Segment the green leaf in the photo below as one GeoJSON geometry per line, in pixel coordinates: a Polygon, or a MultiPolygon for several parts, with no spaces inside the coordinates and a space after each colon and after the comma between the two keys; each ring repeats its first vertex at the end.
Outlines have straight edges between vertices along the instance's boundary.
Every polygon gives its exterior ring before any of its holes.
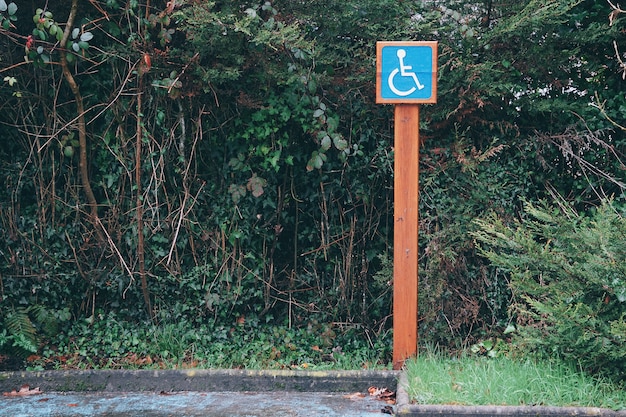
{"type": "Polygon", "coordinates": [[[335,134],[334,136],[333,134],[333,142],[336,148],[340,151],[341,151],[345,150],[348,146],[348,142],[340,135],[339,134],[335,134]]]}
{"type": "Polygon", "coordinates": [[[80,29],[78,28],[74,28],[72,31],[72,39],[76,39],[79,35],[80,33],[80,29]]]}
{"type": "Polygon", "coordinates": [[[33,30],[33,35],[44,41],[47,40],[47,35],[45,31],[36,28],[34,29],[33,30]]]}
{"type": "Polygon", "coordinates": [[[323,151],[327,151],[331,146],[332,142],[330,137],[327,135],[325,136],[324,136],[321,142],[321,148],[323,151]]]}
{"type": "Polygon", "coordinates": [[[29,335],[23,333],[19,333],[13,336],[13,347],[18,348],[30,353],[36,353],[38,349],[36,344],[29,335]]]}
{"type": "Polygon", "coordinates": [[[87,50],[89,48],[89,44],[86,42],[80,41],[79,43],[78,41],[79,48],[83,50],[87,50]]]}
{"type": "Polygon", "coordinates": [[[8,7],[7,4],[5,0],[0,0],[0,12],[4,12],[7,11],[8,7]]]}
{"type": "Polygon", "coordinates": [[[93,39],[93,34],[90,32],[85,32],[80,36],[80,40],[83,42],[87,42],[93,39]]]}
{"type": "Polygon", "coordinates": [[[18,8],[17,5],[13,2],[8,5],[8,12],[10,16],[14,15],[17,11],[18,8]]]}
{"type": "Polygon", "coordinates": [[[306,168],[309,172],[310,171],[314,169],[320,169],[327,158],[327,156],[323,153],[317,151],[313,151],[315,152],[312,152],[311,157],[308,162],[306,168]]]}
{"type": "Polygon", "coordinates": [[[80,50],[80,45],[78,43],[74,42],[72,44],[72,48],[75,52],[79,52],[80,50]]]}
{"type": "Polygon", "coordinates": [[[327,122],[328,130],[333,131],[335,131],[337,128],[339,124],[339,118],[335,116],[336,117],[331,117],[327,118],[327,122]]]}

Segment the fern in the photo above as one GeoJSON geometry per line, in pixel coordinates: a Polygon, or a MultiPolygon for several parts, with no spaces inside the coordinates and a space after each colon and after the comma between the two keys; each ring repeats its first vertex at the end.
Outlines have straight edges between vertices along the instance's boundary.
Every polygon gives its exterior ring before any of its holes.
{"type": "Polygon", "coordinates": [[[4,319],[0,322],[3,326],[3,330],[0,336],[0,350],[4,350],[13,355],[19,356],[23,357],[37,352],[42,336],[52,336],[58,333],[59,326],[59,322],[69,319],[69,311],[66,309],[58,311],[50,310],[44,306],[36,304],[27,307],[11,308],[5,315],[4,319]]]}
{"type": "Polygon", "coordinates": [[[57,318],[53,313],[53,312],[41,305],[33,305],[28,308],[28,311],[33,318],[35,322],[45,335],[50,336],[54,335],[58,333],[58,328],[59,322],[57,318]]]}
{"type": "Polygon", "coordinates": [[[13,353],[19,356],[24,356],[29,353],[36,353],[38,341],[37,334],[37,330],[28,314],[28,308],[18,308],[8,312],[4,320],[4,325],[7,330],[8,335],[8,339],[12,341],[13,353]]]}

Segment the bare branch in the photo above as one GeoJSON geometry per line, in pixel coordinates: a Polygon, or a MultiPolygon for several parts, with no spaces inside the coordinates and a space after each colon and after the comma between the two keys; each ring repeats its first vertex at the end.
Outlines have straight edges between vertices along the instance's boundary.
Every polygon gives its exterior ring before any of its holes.
{"type": "Polygon", "coordinates": [[[626,10],[621,9],[619,5],[614,4],[609,0],[607,0],[612,9],[612,11],[609,15],[609,22],[610,26],[612,26],[615,19],[622,13],[626,13],[626,10]]]}
{"type": "Polygon", "coordinates": [[[618,48],[617,42],[615,41],[613,41],[616,57],[620,65],[622,73],[622,79],[626,79],[626,65],[621,58],[618,48]]]}

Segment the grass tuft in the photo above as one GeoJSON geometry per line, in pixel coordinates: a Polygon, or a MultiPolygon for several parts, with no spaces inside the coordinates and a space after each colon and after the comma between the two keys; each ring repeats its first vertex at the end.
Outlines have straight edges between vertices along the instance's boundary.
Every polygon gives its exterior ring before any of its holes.
{"type": "Polygon", "coordinates": [[[504,357],[492,358],[467,356],[459,358],[448,358],[441,354],[428,352],[406,362],[406,371],[408,382],[407,391],[412,402],[419,404],[480,405],[531,405],[597,407],[616,409],[626,409],[626,393],[609,381],[596,379],[564,363],[555,361],[515,360],[504,357]]]}

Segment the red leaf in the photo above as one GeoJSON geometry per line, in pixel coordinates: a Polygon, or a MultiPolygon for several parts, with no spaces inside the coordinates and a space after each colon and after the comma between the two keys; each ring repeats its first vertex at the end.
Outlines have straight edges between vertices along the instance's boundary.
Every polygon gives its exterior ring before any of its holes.
{"type": "Polygon", "coordinates": [[[10,392],[4,392],[3,395],[6,396],[24,396],[40,394],[43,392],[37,387],[37,388],[30,389],[30,385],[24,384],[19,390],[19,391],[14,390],[10,392]]]}

